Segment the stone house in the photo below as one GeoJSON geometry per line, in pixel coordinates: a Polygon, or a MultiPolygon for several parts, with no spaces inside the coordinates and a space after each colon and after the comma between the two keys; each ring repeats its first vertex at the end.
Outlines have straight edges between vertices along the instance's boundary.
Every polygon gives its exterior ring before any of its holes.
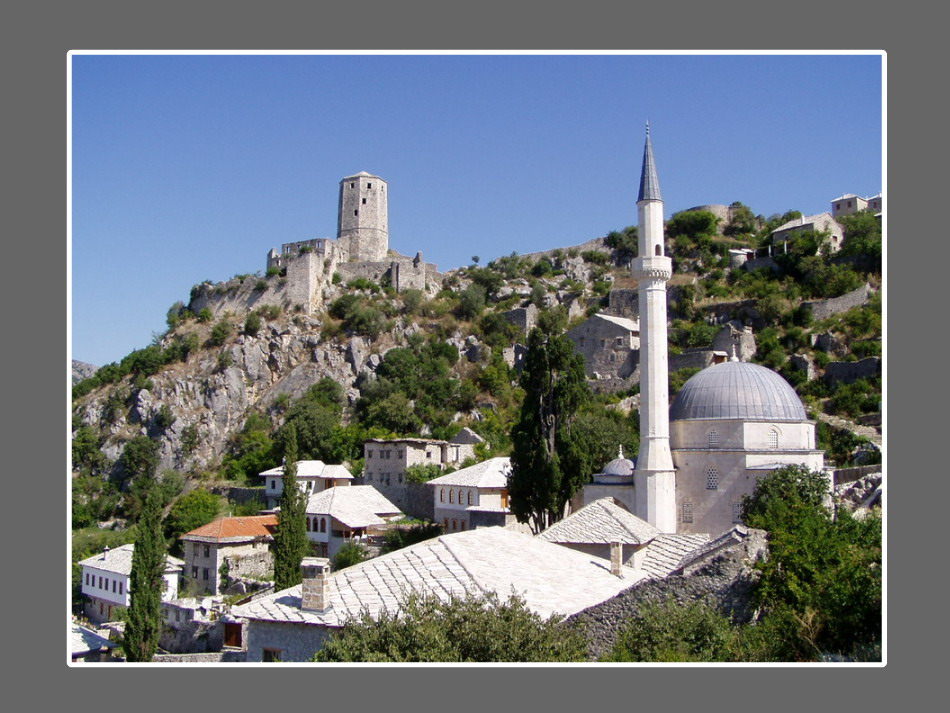
{"type": "MultiPolygon", "coordinates": [[[[82,569],[82,593],[86,598],[84,602],[84,612],[89,620],[98,623],[113,620],[120,609],[127,608],[130,603],[129,585],[134,544],[127,544],[113,549],[106,547],[101,553],[85,559],[79,562],[82,569]]],[[[167,601],[177,597],[181,572],[184,564],[182,560],[168,555],[166,559],[166,566],[163,576],[165,584],[161,600],[167,601]]]]}
{"type": "MultiPolygon", "coordinates": [[[[297,481],[302,491],[307,494],[316,493],[329,488],[350,485],[354,477],[344,465],[329,465],[320,460],[297,460],[297,481]]],[[[284,464],[258,474],[264,479],[264,494],[269,508],[275,507],[283,491],[284,464]]]]}
{"type": "Polygon", "coordinates": [[[844,239],[844,232],[842,226],[835,220],[831,213],[824,212],[818,214],[796,218],[781,225],[771,232],[771,245],[776,246],[794,240],[797,234],[807,231],[822,232],[829,233],[830,252],[836,252],[840,249],[844,239]]]}
{"type": "Polygon", "coordinates": [[[104,662],[116,660],[110,652],[120,644],[99,635],[94,631],[71,622],[69,636],[69,643],[71,662],[104,662]]]}
{"type": "Polygon", "coordinates": [[[201,592],[213,595],[219,594],[222,588],[220,569],[226,562],[229,576],[240,576],[254,578],[266,576],[273,573],[273,560],[270,547],[277,524],[277,515],[270,514],[257,516],[237,517],[223,517],[180,536],[184,558],[184,581],[201,592]]]}
{"type": "Polygon", "coordinates": [[[364,442],[364,463],[362,477],[364,483],[373,486],[388,499],[406,513],[414,514],[409,495],[409,484],[405,478],[406,469],[415,465],[436,465],[441,469],[448,467],[457,467],[467,460],[475,458],[475,446],[484,439],[467,428],[461,430],[451,441],[418,438],[370,439],[364,442]]]}
{"type": "Polygon", "coordinates": [[[566,336],[573,342],[578,353],[584,357],[586,375],[592,378],[625,378],[631,375],[639,364],[640,335],[638,322],[628,318],[615,316],[604,313],[597,313],[584,322],[568,331],[566,336]]]}
{"type": "Polygon", "coordinates": [[[505,526],[513,523],[515,519],[508,506],[508,481],[511,471],[510,457],[496,457],[428,481],[431,487],[434,501],[434,520],[444,526],[446,532],[471,529],[480,526],[505,526]]]}
{"type": "Polygon", "coordinates": [[[542,617],[569,616],[604,601],[646,578],[645,573],[618,565],[613,572],[588,555],[510,529],[490,527],[443,535],[331,573],[326,559],[307,558],[302,565],[304,583],[234,608],[230,614],[244,621],[246,661],[307,661],[322,648],[331,633],[362,612],[377,616],[385,610],[396,611],[403,597],[411,592],[444,598],[476,592],[493,593],[503,600],[515,593],[523,598],[528,608],[542,617]]]}
{"type": "Polygon", "coordinates": [[[883,209],[883,203],[882,194],[880,193],[870,197],[862,197],[849,193],[836,198],[831,201],[832,216],[836,218],[840,216],[849,215],[864,210],[870,210],[876,214],[880,214],[883,209]]]}
{"type": "Polygon", "coordinates": [[[349,487],[334,487],[309,496],[306,509],[307,535],[316,553],[322,557],[333,557],[345,542],[366,543],[370,538],[383,534],[390,522],[400,519],[404,516],[401,510],[370,485],[357,485],[349,487]]]}

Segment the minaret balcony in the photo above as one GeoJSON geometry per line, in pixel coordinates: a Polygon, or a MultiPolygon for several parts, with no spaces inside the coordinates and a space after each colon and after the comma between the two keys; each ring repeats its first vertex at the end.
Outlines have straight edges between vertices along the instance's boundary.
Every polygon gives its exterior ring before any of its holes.
{"type": "Polygon", "coordinates": [[[639,279],[657,279],[668,281],[672,275],[672,263],[671,258],[664,256],[651,256],[638,258],[634,261],[633,270],[633,276],[639,279]]]}

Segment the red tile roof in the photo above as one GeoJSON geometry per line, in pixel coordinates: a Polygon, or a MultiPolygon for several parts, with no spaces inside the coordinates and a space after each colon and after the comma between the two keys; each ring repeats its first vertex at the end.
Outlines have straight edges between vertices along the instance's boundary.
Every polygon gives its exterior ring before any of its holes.
{"type": "Polygon", "coordinates": [[[224,517],[186,533],[182,537],[192,536],[219,539],[243,537],[248,538],[270,536],[277,525],[277,515],[262,515],[260,516],[230,517],[224,517]]]}

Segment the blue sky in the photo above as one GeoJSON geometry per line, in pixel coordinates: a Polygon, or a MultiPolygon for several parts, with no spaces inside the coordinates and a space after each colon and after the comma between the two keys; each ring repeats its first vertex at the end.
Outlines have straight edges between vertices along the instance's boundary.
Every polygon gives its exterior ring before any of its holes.
{"type": "Polygon", "coordinates": [[[873,55],[478,55],[245,55],[75,55],[72,60],[72,357],[99,365],[118,360],[162,331],[168,306],[187,299],[192,284],[263,270],[266,252],[284,242],[335,235],[339,178],[365,169],[389,182],[390,247],[410,256],[419,250],[442,270],[507,254],[576,244],[636,222],[636,196],[645,122],[649,119],[667,214],[699,204],[741,201],[765,216],[795,208],[809,214],[827,210],[830,199],[847,192],[870,195],[882,190],[881,56],[873,55]]]}

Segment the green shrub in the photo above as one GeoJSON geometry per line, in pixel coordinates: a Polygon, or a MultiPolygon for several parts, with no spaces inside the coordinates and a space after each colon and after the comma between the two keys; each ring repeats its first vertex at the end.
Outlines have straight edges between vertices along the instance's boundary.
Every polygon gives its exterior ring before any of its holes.
{"type": "Polygon", "coordinates": [[[246,335],[252,336],[256,336],[259,332],[262,325],[262,320],[260,316],[257,312],[250,312],[247,316],[245,321],[243,330],[246,335]]]}
{"type": "Polygon", "coordinates": [[[210,321],[213,317],[212,311],[207,307],[200,309],[197,315],[197,321],[201,323],[206,323],[210,321]]]}
{"type": "Polygon", "coordinates": [[[207,344],[212,347],[222,346],[231,334],[232,330],[232,326],[227,320],[221,320],[213,326],[207,344]]]}
{"type": "Polygon", "coordinates": [[[358,564],[366,559],[368,554],[366,548],[360,544],[355,542],[347,542],[340,547],[332,561],[332,570],[337,571],[353,565],[358,564]]]}

